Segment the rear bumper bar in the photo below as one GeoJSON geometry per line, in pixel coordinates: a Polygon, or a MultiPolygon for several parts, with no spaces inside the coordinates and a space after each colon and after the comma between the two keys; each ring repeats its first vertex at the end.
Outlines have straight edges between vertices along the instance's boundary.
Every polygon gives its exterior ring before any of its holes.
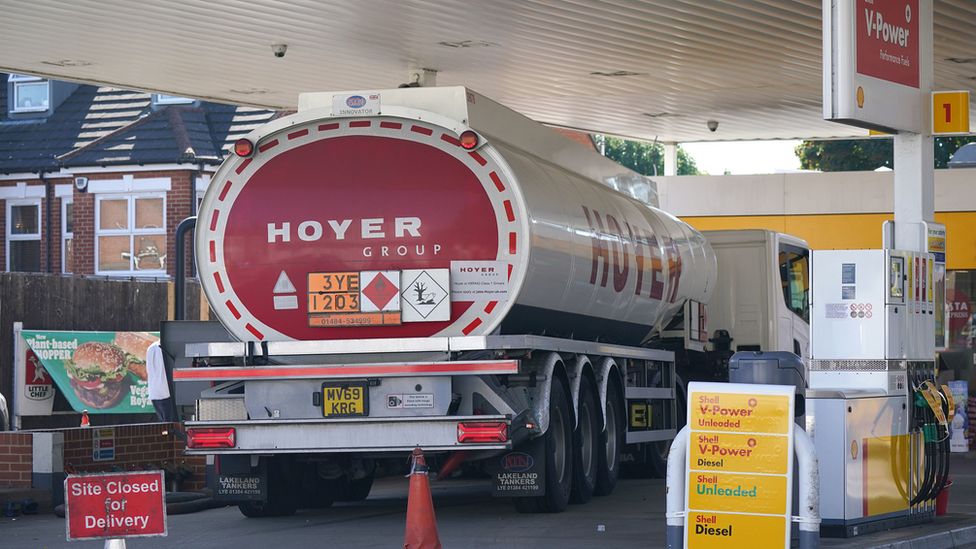
{"type": "Polygon", "coordinates": [[[511,449],[512,441],[493,443],[457,443],[457,426],[459,422],[504,422],[511,427],[510,417],[501,415],[480,415],[474,416],[419,417],[288,420],[209,421],[185,421],[186,429],[232,427],[236,430],[236,446],[232,448],[187,448],[186,455],[238,454],[321,453],[361,453],[410,451],[419,446],[426,451],[461,450],[500,450],[511,449]]]}

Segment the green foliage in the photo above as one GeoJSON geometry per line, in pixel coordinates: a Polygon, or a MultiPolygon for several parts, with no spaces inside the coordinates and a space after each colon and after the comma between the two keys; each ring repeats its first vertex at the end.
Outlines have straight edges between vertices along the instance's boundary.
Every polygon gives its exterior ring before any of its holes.
{"type": "MultiPolygon", "coordinates": [[[[871,138],[869,139],[818,141],[804,141],[796,147],[796,153],[800,160],[802,169],[825,171],[868,171],[883,167],[893,168],[893,140],[889,138],[871,138]]],[[[976,139],[972,136],[935,137],[935,169],[945,168],[952,155],[959,147],[976,139]]]]}
{"type": "MultiPolygon", "coordinates": [[[[602,145],[604,155],[632,170],[647,176],[664,175],[664,151],[662,145],[598,135],[596,139],[598,146],[602,145]]],[[[677,150],[678,160],[677,175],[696,175],[700,173],[693,158],[679,145],[677,150]]]]}

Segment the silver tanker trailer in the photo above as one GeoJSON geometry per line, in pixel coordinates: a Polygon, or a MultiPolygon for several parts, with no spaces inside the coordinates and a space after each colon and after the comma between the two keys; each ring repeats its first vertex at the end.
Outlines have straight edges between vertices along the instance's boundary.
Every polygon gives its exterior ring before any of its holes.
{"type": "Polygon", "coordinates": [[[442,477],[466,462],[479,464],[492,476],[495,495],[514,498],[518,510],[554,512],[613,491],[623,465],[644,472],[663,471],[664,449],[684,419],[684,381],[723,378],[725,361],[734,349],[806,351],[805,309],[796,298],[806,283],[806,244],[769,231],[732,231],[707,236],[659,209],[655,183],[469,89],[451,87],[303,94],[298,113],[271,122],[242,138],[212,179],[197,216],[195,242],[197,272],[211,309],[236,343],[203,342],[185,346],[196,367],[175,369],[176,383],[207,382],[186,422],[189,453],[215,456],[217,497],[238,503],[246,516],[288,515],[298,507],[367,497],[378,462],[388,457],[400,461],[417,446],[431,453],[442,477]]]}

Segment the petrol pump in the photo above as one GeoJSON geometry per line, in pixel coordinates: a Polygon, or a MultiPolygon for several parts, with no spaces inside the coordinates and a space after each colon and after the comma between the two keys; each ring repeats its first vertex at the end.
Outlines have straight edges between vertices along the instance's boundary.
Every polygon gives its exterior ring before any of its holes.
{"type": "Polygon", "coordinates": [[[951,393],[935,385],[934,313],[933,254],[894,250],[824,250],[811,253],[811,351],[807,397],[807,430],[815,442],[819,462],[822,534],[846,537],[928,520],[934,516],[934,499],[947,482],[949,461],[948,423],[952,409],[951,393]]]}

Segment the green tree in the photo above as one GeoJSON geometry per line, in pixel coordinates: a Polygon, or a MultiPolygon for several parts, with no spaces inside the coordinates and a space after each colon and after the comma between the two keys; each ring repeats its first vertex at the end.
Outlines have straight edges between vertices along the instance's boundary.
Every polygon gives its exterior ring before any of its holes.
{"type": "MultiPolygon", "coordinates": [[[[893,168],[893,138],[872,138],[868,139],[816,141],[804,141],[795,148],[803,169],[825,171],[870,171],[882,167],[893,168]]],[[[954,136],[950,137],[936,137],[934,142],[935,169],[946,168],[949,160],[956,150],[963,145],[976,140],[974,136],[954,136]]]]}
{"type": "MultiPolygon", "coordinates": [[[[597,144],[602,147],[605,156],[641,174],[651,176],[664,174],[664,150],[661,144],[597,135],[596,140],[597,144]]],[[[677,175],[696,175],[700,173],[693,158],[679,145],[677,150],[678,158],[677,175]]]]}

